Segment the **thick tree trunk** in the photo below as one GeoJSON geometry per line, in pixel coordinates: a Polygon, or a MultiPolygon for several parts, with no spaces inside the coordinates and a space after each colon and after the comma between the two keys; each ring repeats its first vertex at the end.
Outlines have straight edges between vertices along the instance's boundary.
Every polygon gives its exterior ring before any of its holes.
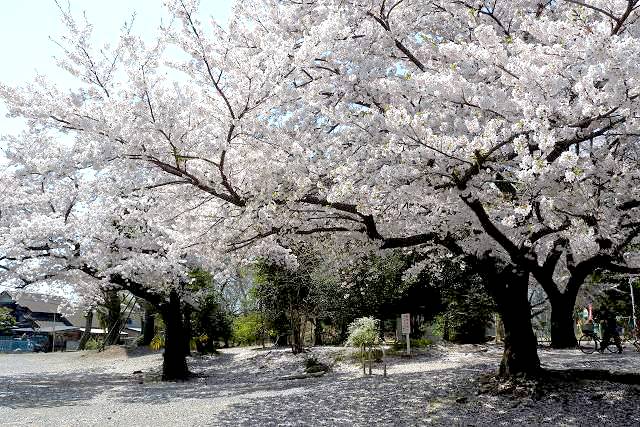
{"type": "MultiPolygon", "coordinates": [[[[487,271],[486,280],[488,290],[495,300],[504,328],[504,351],[499,370],[499,376],[506,377],[525,374],[536,375],[540,373],[540,363],[537,353],[537,343],[530,319],[530,305],[528,299],[528,274],[517,270],[512,266],[506,266],[503,270],[497,273],[493,271],[487,271]]],[[[499,264],[493,263],[493,265],[485,265],[484,269],[500,268],[499,264]]]]}
{"type": "Polygon", "coordinates": [[[149,346],[155,335],[155,318],[150,306],[145,307],[143,327],[142,336],[142,340],[141,345],[145,346],[149,346]]]}
{"type": "Polygon", "coordinates": [[[531,325],[528,308],[528,304],[515,303],[511,306],[504,307],[501,311],[505,329],[504,343],[505,347],[504,352],[499,371],[500,376],[510,376],[520,374],[537,374],[540,370],[540,362],[537,353],[537,341],[531,325]]]}
{"type": "Polygon", "coordinates": [[[551,310],[551,346],[554,348],[575,348],[577,344],[573,314],[575,305],[576,296],[563,294],[550,298],[551,310]]]}
{"type": "Polygon", "coordinates": [[[323,327],[322,329],[322,323],[320,319],[316,318],[315,320],[314,329],[314,345],[318,346],[322,346],[323,345],[322,336],[323,327]]]}
{"type": "Polygon", "coordinates": [[[162,368],[162,381],[174,381],[187,380],[189,375],[184,348],[184,326],[180,298],[176,292],[172,290],[168,303],[162,305],[160,310],[165,324],[165,341],[164,358],[162,368]]]}
{"type": "Polygon", "coordinates": [[[90,309],[85,316],[85,329],[82,335],[80,340],[78,350],[85,350],[87,342],[88,342],[91,336],[91,332],[93,321],[93,311],[94,310],[90,309]]]}
{"type": "Polygon", "coordinates": [[[117,290],[107,290],[105,297],[105,305],[107,309],[107,328],[108,332],[105,336],[104,345],[113,345],[118,343],[119,339],[119,332],[121,320],[121,300],[117,290]]]}
{"type": "Polygon", "coordinates": [[[303,350],[303,346],[301,334],[301,330],[300,325],[296,322],[292,322],[292,337],[291,344],[292,352],[295,354],[301,353],[303,350]]]}
{"type": "MultiPolygon", "coordinates": [[[[191,355],[191,340],[192,336],[191,317],[191,306],[185,303],[183,310],[184,334],[184,351],[187,356],[191,355]]],[[[209,336],[209,342],[213,343],[214,338],[209,336]]]]}

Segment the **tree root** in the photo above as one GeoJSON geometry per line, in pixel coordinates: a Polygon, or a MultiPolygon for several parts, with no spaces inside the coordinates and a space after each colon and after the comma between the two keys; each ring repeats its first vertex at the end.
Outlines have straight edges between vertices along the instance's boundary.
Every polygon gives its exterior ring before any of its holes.
{"type": "Polygon", "coordinates": [[[495,375],[484,375],[479,378],[479,386],[477,394],[505,395],[516,399],[529,398],[537,401],[543,396],[564,387],[568,384],[576,384],[582,381],[603,381],[634,385],[640,385],[640,373],[620,372],[606,370],[573,368],[571,369],[543,369],[538,374],[516,375],[507,377],[495,375]]]}
{"type": "Polygon", "coordinates": [[[326,371],[319,371],[321,372],[307,373],[303,374],[293,375],[282,377],[279,378],[279,380],[288,380],[303,379],[315,377],[320,377],[326,374],[326,371]]]}
{"type": "Polygon", "coordinates": [[[586,369],[575,368],[571,369],[550,369],[546,370],[547,375],[567,381],[578,380],[591,380],[604,381],[636,385],[640,385],[640,373],[624,372],[618,372],[609,370],[593,369],[586,369]]]}

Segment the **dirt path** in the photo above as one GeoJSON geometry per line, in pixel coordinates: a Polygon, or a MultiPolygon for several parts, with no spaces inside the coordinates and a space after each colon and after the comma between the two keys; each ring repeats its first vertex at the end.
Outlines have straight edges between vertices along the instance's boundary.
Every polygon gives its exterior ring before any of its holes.
{"type": "MultiPolygon", "coordinates": [[[[485,425],[543,424],[582,425],[591,423],[623,425],[640,425],[640,387],[586,381],[552,392],[536,401],[505,396],[476,395],[478,375],[495,370],[501,351],[494,347],[454,346],[437,349],[411,359],[395,359],[390,362],[387,378],[382,378],[382,369],[377,369],[372,377],[362,375],[361,368],[347,360],[335,365],[333,370],[324,377],[284,381],[281,377],[302,372],[305,355],[294,356],[286,350],[265,351],[245,348],[224,350],[220,355],[191,359],[191,369],[201,375],[188,383],[163,383],[153,380],[161,362],[161,354],[139,352],[130,354],[117,347],[104,353],[86,352],[47,354],[0,355],[0,424],[5,425],[209,425],[485,425]],[[133,374],[141,369],[146,374],[133,374]]],[[[539,352],[543,365],[552,368],[608,367],[617,370],[640,372],[640,353],[582,355],[579,351],[543,351],[539,352]]],[[[312,355],[331,363],[341,352],[340,348],[314,348],[312,355]]]]}

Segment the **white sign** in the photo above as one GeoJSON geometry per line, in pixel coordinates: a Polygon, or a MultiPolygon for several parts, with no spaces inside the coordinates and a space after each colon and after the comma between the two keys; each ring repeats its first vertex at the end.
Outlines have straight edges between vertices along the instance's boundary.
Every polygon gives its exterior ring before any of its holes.
{"type": "Polygon", "coordinates": [[[410,313],[405,313],[401,315],[402,334],[410,334],[411,332],[410,317],[410,313]]]}

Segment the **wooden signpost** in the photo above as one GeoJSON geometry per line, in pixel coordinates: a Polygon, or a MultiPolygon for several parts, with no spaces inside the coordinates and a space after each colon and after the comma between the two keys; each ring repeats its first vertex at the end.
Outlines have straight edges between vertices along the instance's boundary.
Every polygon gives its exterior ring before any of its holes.
{"type": "Polygon", "coordinates": [[[410,356],[410,336],[411,330],[410,317],[410,313],[405,313],[401,315],[402,334],[406,336],[407,347],[406,354],[410,356]]]}

